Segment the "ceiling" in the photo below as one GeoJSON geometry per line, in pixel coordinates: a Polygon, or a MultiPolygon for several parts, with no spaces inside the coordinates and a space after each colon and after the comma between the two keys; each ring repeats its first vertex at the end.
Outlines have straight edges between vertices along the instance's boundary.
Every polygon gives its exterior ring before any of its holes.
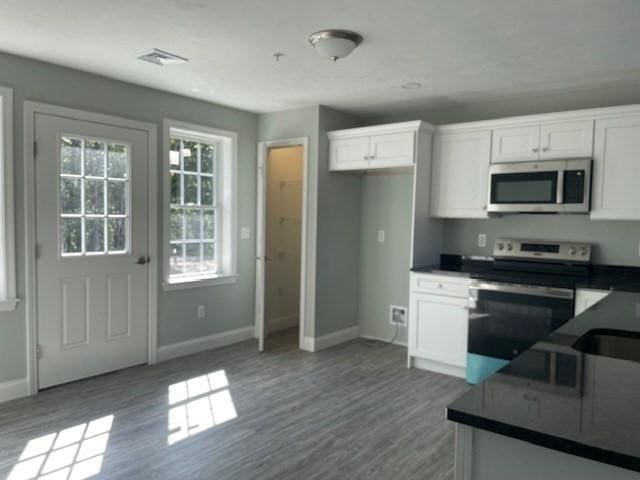
{"type": "Polygon", "coordinates": [[[318,103],[362,115],[379,115],[456,105],[466,101],[488,100],[552,90],[583,89],[640,80],[640,0],[326,0],[320,1],[298,0],[55,0],[0,0],[0,50],[255,112],[274,111],[318,103]],[[364,42],[351,56],[336,63],[318,56],[307,42],[308,34],[323,28],[347,28],[363,34],[364,42]],[[154,47],[190,58],[187,64],[162,67],[138,61],[134,56],[154,47]],[[423,88],[405,91],[400,85],[418,81],[423,88]],[[273,52],[286,54],[277,63],[273,52]]]}

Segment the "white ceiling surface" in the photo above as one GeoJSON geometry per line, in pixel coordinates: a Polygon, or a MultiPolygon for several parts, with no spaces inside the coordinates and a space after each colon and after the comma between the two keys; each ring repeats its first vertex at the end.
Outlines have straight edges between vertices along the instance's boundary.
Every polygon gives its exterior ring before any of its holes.
{"type": "Polygon", "coordinates": [[[232,0],[0,0],[0,50],[255,112],[272,111],[320,103],[361,115],[376,115],[446,106],[471,101],[554,90],[585,88],[640,80],[640,0],[232,0]],[[318,56],[307,42],[308,34],[323,28],[348,28],[363,34],[365,42],[349,57],[336,63],[318,56]],[[163,68],[134,59],[135,55],[155,47],[190,58],[188,63],[163,68]],[[423,88],[407,91],[399,87],[406,82],[420,82],[423,88]],[[277,64],[271,55],[282,51],[285,55],[277,64]]]}

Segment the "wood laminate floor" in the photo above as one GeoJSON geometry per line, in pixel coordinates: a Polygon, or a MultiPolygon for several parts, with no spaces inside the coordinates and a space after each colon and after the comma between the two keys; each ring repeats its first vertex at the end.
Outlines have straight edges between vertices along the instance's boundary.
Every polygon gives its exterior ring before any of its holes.
{"type": "Polygon", "coordinates": [[[107,479],[370,479],[393,480],[416,479],[442,480],[453,478],[453,425],[444,419],[446,405],[467,389],[462,380],[406,367],[406,349],[358,339],[315,354],[299,351],[296,345],[297,331],[285,331],[270,336],[265,353],[258,354],[254,340],[150,366],[141,366],[54,388],[33,396],[0,405],[0,479],[102,478],[107,479]]]}

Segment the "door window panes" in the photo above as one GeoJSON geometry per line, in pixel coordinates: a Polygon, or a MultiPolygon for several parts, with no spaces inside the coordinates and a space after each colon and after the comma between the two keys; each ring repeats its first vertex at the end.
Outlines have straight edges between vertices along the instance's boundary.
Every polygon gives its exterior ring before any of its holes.
{"type": "Polygon", "coordinates": [[[130,146],[121,142],[66,135],[61,135],[59,139],[59,198],[60,252],[62,256],[124,254],[129,252],[130,204],[130,146]]]}
{"type": "Polygon", "coordinates": [[[217,144],[195,141],[185,138],[172,138],[170,142],[169,161],[169,199],[170,203],[169,214],[169,275],[172,280],[194,276],[200,277],[217,273],[218,267],[216,247],[216,211],[217,207],[216,194],[216,154],[218,150],[217,144]]]}

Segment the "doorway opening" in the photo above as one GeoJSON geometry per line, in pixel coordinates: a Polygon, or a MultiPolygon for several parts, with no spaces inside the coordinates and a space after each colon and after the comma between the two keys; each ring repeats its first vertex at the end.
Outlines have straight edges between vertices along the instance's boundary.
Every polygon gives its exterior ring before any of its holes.
{"type": "Polygon", "coordinates": [[[272,351],[281,348],[290,348],[292,344],[298,345],[304,337],[305,283],[306,177],[306,142],[285,141],[264,143],[259,161],[258,189],[257,264],[256,329],[261,351],[267,349],[272,351]]]}

